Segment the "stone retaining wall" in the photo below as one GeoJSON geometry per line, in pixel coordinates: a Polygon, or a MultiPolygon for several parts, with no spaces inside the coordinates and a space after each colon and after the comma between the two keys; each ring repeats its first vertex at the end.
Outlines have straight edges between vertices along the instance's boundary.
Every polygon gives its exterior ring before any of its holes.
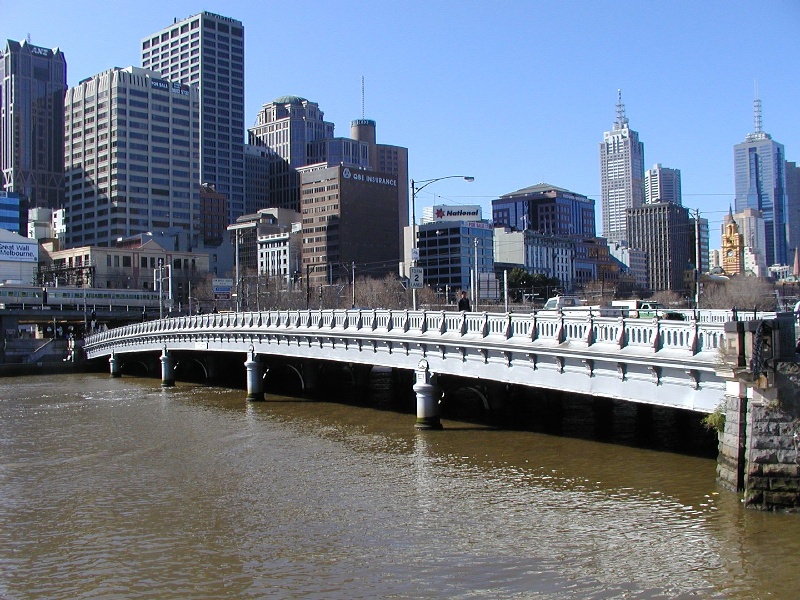
{"type": "Polygon", "coordinates": [[[758,509],[800,511],[800,393],[800,365],[796,363],[782,363],[778,367],[775,379],[775,387],[766,390],[754,389],[748,408],[747,429],[746,436],[749,440],[745,475],[744,500],[746,506],[758,509]]]}

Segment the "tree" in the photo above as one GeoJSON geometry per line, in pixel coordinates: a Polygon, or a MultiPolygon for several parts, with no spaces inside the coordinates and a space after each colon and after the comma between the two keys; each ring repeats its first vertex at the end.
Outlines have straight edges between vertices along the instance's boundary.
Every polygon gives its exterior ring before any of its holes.
{"type": "Polygon", "coordinates": [[[561,282],[556,278],[548,277],[542,274],[532,274],[528,272],[523,268],[515,267],[508,274],[509,295],[511,300],[515,302],[522,302],[525,294],[529,293],[546,300],[557,289],[561,282]]]}
{"type": "Polygon", "coordinates": [[[733,276],[728,282],[720,282],[704,283],[703,293],[700,298],[700,308],[730,309],[734,308],[741,309],[767,311],[775,310],[777,302],[774,285],[767,280],[753,276],[733,276]]]}

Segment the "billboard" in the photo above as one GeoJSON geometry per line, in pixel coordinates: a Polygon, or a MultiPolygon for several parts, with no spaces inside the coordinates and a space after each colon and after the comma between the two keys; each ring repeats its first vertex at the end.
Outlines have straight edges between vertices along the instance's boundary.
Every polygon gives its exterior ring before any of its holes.
{"type": "Polygon", "coordinates": [[[16,262],[38,262],[38,244],[7,242],[0,242],[0,260],[16,262]]]}
{"type": "Polygon", "coordinates": [[[482,210],[480,205],[462,205],[458,206],[436,205],[433,208],[433,217],[434,221],[478,221],[482,220],[482,210]]]}

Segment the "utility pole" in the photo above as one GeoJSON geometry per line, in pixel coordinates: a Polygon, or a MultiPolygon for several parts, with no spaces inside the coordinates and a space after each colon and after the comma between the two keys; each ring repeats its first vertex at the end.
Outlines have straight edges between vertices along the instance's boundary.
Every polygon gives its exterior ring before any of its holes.
{"type": "Polygon", "coordinates": [[[700,226],[700,214],[699,209],[695,209],[695,278],[695,296],[694,300],[695,308],[699,309],[700,287],[700,274],[702,261],[701,260],[700,226]]]}
{"type": "Polygon", "coordinates": [[[472,306],[473,311],[477,311],[479,297],[478,266],[478,237],[477,234],[474,238],[474,266],[473,289],[473,299],[472,306]]]}
{"type": "Polygon", "coordinates": [[[310,310],[310,296],[311,292],[310,287],[310,264],[306,263],[306,310],[310,310]]]}
{"type": "Polygon", "coordinates": [[[353,261],[351,266],[352,270],[352,307],[354,310],[356,306],[355,283],[355,262],[353,261]]]}

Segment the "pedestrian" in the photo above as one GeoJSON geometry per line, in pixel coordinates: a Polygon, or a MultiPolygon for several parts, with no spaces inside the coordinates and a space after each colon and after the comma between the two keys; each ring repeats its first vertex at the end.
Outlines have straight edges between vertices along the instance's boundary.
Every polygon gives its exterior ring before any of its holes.
{"type": "Polygon", "coordinates": [[[470,302],[465,291],[462,290],[460,299],[458,303],[458,310],[464,312],[470,312],[471,310],[470,302]]]}

